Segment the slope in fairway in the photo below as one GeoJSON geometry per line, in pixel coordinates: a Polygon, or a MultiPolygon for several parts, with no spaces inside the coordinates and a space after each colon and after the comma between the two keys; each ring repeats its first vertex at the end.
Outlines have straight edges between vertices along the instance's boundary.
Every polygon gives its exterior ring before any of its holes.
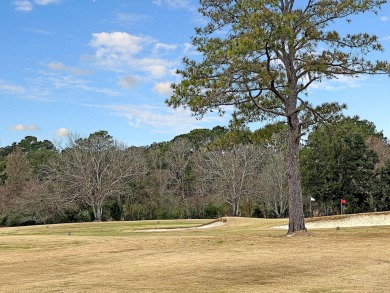
{"type": "Polygon", "coordinates": [[[312,230],[312,237],[285,237],[285,231],[272,228],[287,223],[285,219],[277,220],[238,218],[227,218],[225,224],[207,229],[173,230],[162,232],[139,233],[143,229],[192,227],[206,224],[212,220],[193,220],[90,223],[8,228],[0,228],[0,272],[1,292],[390,292],[390,226],[362,227],[312,230]]]}

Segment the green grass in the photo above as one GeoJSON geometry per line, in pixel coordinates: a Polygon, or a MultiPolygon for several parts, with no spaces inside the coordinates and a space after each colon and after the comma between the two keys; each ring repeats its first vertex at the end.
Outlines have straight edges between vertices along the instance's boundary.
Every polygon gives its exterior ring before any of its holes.
{"type": "Polygon", "coordinates": [[[62,236],[66,235],[79,236],[118,236],[133,235],[134,231],[146,229],[165,228],[182,228],[198,226],[211,222],[211,220],[198,219],[192,220],[177,220],[153,221],[109,222],[76,223],[66,224],[41,225],[37,226],[29,226],[10,228],[0,228],[0,237],[4,235],[57,235],[62,236]]]}

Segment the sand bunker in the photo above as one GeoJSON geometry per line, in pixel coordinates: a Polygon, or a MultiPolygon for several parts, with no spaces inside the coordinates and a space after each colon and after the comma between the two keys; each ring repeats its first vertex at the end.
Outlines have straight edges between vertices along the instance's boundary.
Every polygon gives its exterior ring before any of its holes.
{"type": "MultiPolygon", "coordinates": [[[[363,214],[349,215],[348,217],[339,219],[333,219],[326,220],[326,219],[319,221],[310,221],[310,220],[306,222],[306,229],[318,229],[350,227],[358,227],[381,226],[385,226],[390,225],[390,213],[381,213],[379,214],[363,214]]],[[[284,225],[275,227],[273,228],[282,229],[288,229],[288,225],[284,225]]]]}

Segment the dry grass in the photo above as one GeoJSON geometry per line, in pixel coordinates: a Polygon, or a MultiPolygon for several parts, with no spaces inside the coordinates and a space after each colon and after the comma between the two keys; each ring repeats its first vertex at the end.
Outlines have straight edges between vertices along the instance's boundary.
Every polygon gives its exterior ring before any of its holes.
{"type": "Polygon", "coordinates": [[[122,222],[57,225],[0,229],[0,292],[306,292],[310,293],[331,292],[390,292],[390,227],[348,228],[314,231],[314,237],[287,238],[284,231],[269,228],[286,222],[286,220],[273,220],[229,218],[225,225],[217,228],[149,233],[134,232],[138,229],[162,227],[185,227],[205,224],[202,220],[180,221],[122,222]]]}

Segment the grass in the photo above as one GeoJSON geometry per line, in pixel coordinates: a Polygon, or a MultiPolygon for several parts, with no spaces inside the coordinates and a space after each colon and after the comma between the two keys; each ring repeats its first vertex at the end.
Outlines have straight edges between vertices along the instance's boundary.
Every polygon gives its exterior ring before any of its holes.
{"type": "Polygon", "coordinates": [[[224,226],[216,228],[161,232],[138,232],[143,229],[155,228],[190,227],[205,224],[206,220],[156,221],[89,223],[10,228],[0,228],[0,292],[305,292],[309,293],[330,292],[390,292],[390,226],[313,230],[314,237],[285,237],[285,231],[270,228],[288,222],[284,220],[251,219],[243,218],[229,218],[224,226]]]}

